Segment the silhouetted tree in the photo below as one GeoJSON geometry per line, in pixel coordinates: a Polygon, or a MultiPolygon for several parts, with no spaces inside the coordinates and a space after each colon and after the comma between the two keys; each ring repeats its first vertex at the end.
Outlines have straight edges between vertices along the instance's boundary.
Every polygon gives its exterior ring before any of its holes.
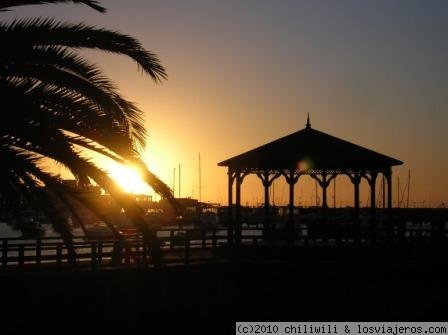
{"type": "MultiPolygon", "coordinates": [[[[71,243],[71,234],[52,205],[56,198],[72,210],[71,201],[75,200],[95,211],[94,206],[75,189],[64,185],[56,176],[41,168],[39,161],[46,156],[68,168],[82,186],[90,184],[90,179],[109,192],[139,228],[156,243],[156,239],[148,231],[142,220],[142,212],[130,196],[124,193],[104,171],[82,155],[83,149],[88,149],[110,158],[120,163],[131,163],[138,166],[143,172],[145,181],[160,195],[172,199],[172,191],[153,174],[147,168],[138,154],[145,145],[146,133],[143,123],[142,111],[120,94],[112,81],[102,74],[98,67],[79,55],[78,50],[86,48],[130,56],[156,83],[166,78],[166,72],[156,55],[145,50],[136,39],[120,33],[83,24],[70,24],[51,19],[33,18],[16,20],[6,23],[0,23],[0,39],[2,46],[0,53],[0,106],[2,113],[0,128],[0,192],[14,204],[19,214],[20,202],[23,197],[45,211],[68,245],[71,243]]],[[[6,11],[11,7],[20,5],[65,2],[82,3],[102,12],[106,10],[95,1],[58,1],[8,0],[0,3],[0,11],[6,11]]],[[[117,233],[110,224],[110,228],[117,233]]]]}

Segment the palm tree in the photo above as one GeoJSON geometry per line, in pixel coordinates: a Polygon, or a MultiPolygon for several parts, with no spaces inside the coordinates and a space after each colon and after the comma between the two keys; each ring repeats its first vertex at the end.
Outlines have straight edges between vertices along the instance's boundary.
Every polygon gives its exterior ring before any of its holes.
{"type": "MultiPolygon", "coordinates": [[[[76,51],[82,48],[94,49],[128,56],[157,83],[167,78],[166,72],[156,55],[145,50],[138,41],[131,37],[120,33],[83,24],[70,24],[50,19],[33,18],[0,23],[0,40],[4,46],[0,54],[0,97],[2,113],[2,121],[0,125],[0,192],[16,207],[16,213],[20,216],[20,202],[23,198],[43,210],[64,239],[74,258],[74,251],[71,247],[71,234],[54,208],[55,201],[60,202],[77,217],[73,202],[78,202],[98,213],[93,204],[76,189],[66,186],[56,176],[41,168],[39,163],[42,158],[50,158],[68,168],[80,185],[88,185],[92,179],[101,187],[107,190],[126,212],[132,221],[154,245],[157,241],[142,220],[142,211],[130,197],[122,191],[104,171],[83,156],[83,150],[87,149],[108,157],[120,163],[137,165],[143,172],[144,180],[157,192],[166,198],[173,199],[172,191],[147,169],[140,157],[140,150],[144,147],[147,133],[143,125],[142,111],[120,94],[112,81],[105,77],[97,66],[80,56],[76,51]]],[[[71,2],[67,0],[40,1],[36,0],[7,0],[0,3],[0,11],[8,11],[10,7],[27,4],[71,2]]],[[[106,11],[97,1],[81,0],[70,1],[85,4],[100,12],[106,11]]],[[[106,220],[113,232],[119,237],[118,231],[106,220]]]]}

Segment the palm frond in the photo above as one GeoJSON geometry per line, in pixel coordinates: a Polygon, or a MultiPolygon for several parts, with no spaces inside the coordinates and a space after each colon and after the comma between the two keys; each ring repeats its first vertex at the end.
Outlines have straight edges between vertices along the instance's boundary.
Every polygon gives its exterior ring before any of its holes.
{"type": "MultiPolygon", "coordinates": [[[[30,196],[34,195],[33,201],[39,204],[51,221],[56,231],[58,231],[63,239],[68,249],[69,255],[72,262],[76,263],[76,253],[72,243],[72,235],[63,222],[63,217],[55,210],[51,200],[43,193],[41,188],[36,194],[36,183],[26,174],[30,172],[37,172],[43,176],[47,175],[36,166],[36,161],[34,157],[19,149],[9,148],[2,146],[0,148],[0,153],[1,157],[8,158],[8,162],[6,166],[15,166],[14,170],[9,169],[9,182],[14,184],[19,194],[24,195],[28,193],[30,196]],[[33,192],[29,191],[30,188],[34,188],[33,192]],[[18,182],[19,175],[21,182],[18,182]]],[[[19,218],[18,228],[20,229],[21,223],[19,218]]]]}
{"type": "MultiPolygon", "coordinates": [[[[129,151],[130,148],[113,152],[108,151],[107,146],[102,148],[101,136],[96,136],[101,139],[96,142],[100,145],[96,145],[87,137],[78,135],[86,133],[84,130],[79,131],[76,127],[72,130],[76,136],[65,134],[57,129],[61,126],[60,122],[55,122],[54,118],[49,118],[38,110],[33,110],[32,106],[26,105],[22,98],[22,101],[17,101],[13,107],[18,109],[3,125],[6,131],[15,125],[14,133],[15,137],[8,144],[18,146],[27,150],[33,151],[42,155],[46,155],[58,161],[71,157],[76,160],[76,154],[72,149],[68,143],[76,144],[109,157],[120,163],[126,164],[130,162],[139,167],[143,173],[144,179],[156,192],[169,199],[173,198],[172,192],[163,182],[147,169],[145,165],[134,152],[129,151]],[[45,137],[41,137],[42,131],[47,135],[45,137]],[[27,120],[32,120],[35,122],[21,122],[27,120]]],[[[81,179],[87,180],[81,169],[76,168],[75,164],[66,163],[66,165],[72,172],[76,176],[81,179]]],[[[5,141],[10,138],[4,138],[5,141]]]]}
{"type": "Polygon", "coordinates": [[[125,127],[127,122],[120,107],[110,94],[110,92],[105,91],[96,85],[81,77],[66,71],[52,67],[43,67],[22,65],[15,67],[11,66],[0,71],[0,78],[24,78],[35,79],[48,85],[74,91],[78,93],[85,98],[92,100],[101,106],[105,110],[109,110],[115,117],[122,122],[125,127]]]}
{"type": "MultiPolygon", "coordinates": [[[[110,120],[113,128],[130,139],[129,145],[132,146],[133,140],[139,150],[144,147],[147,135],[143,122],[142,111],[121,96],[107,79],[97,75],[89,66],[87,73],[74,73],[74,71],[80,71],[86,68],[85,64],[68,63],[64,62],[65,69],[49,66],[43,66],[35,64],[16,64],[3,68],[0,72],[0,78],[4,78],[16,89],[20,89],[23,94],[30,95],[40,108],[46,108],[55,113],[63,111],[63,116],[69,116],[80,109],[86,111],[87,105],[90,111],[102,115],[102,121],[110,120]],[[18,80],[21,84],[13,83],[18,80]],[[83,78],[82,74],[87,74],[83,78]]],[[[92,127],[96,125],[90,122],[94,121],[95,115],[90,113],[86,118],[92,127]]],[[[102,123],[99,127],[94,128],[98,130],[105,129],[102,123]]],[[[121,143],[127,139],[122,137],[117,143],[121,143]]]]}
{"type": "Polygon", "coordinates": [[[18,68],[25,66],[53,67],[74,73],[79,76],[88,80],[106,90],[111,91],[117,91],[115,85],[107,78],[103,76],[101,71],[96,65],[92,64],[72,51],[70,49],[58,46],[34,46],[26,49],[26,52],[18,53],[12,53],[4,52],[0,54],[0,60],[8,70],[10,74],[14,68],[18,68]]]}
{"type": "Polygon", "coordinates": [[[106,9],[100,5],[98,1],[90,0],[4,0],[0,5],[0,11],[4,10],[8,10],[8,8],[25,5],[33,5],[46,4],[63,3],[72,2],[76,4],[84,4],[102,13],[106,12],[106,9]]]}
{"type": "Polygon", "coordinates": [[[14,50],[19,50],[33,46],[62,46],[74,48],[84,48],[95,49],[108,52],[122,54],[132,58],[155,82],[159,82],[167,77],[165,69],[161,64],[159,58],[155,54],[148,51],[143,48],[139,41],[130,36],[114,31],[87,25],[83,23],[73,24],[61,22],[51,19],[33,18],[35,19],[25,19],[15,20],[8,24],[0,23],[0,40],[14,50]]]}
{"type": "MultiPolygon", "coordinates": [[[[159,246],[157,237],[144,222],[142,210],[130,195],[124,193],[104,171],[82,155],[87,150],[92,150],[121,163],[137,165],[144,175],[144,179],[156,192],[173,201],[173,195],[170,189],[148,169],[139,156],[140,149],[145,146],[146,134],[143,119],[143,112],[132,102],[123,97],[110,79],[104,76],[99,68],[78,55],[75,50],[85,48],[129,56],[157,83],[167,78],[166,72],[156,55],[144,49],[136,39],[120,33],[83,24],[70,24],[50,19],[17,19],[9,23],[0,23],[0,39],[5,46],[0,54],[0,98],[4,117],[0,125],[0,172],[0,191],[9,197],[16,214],[20,216],[22,198],[39,204],[59,229],[67,245],[71,245],[69,230],[62,223],[61,215],[54,211],[57,202],[77,216],[73,203],[81,204],[103,219],[113,231],[113,227],[99,210],[77,190],[64,185],[58,178],[40,168],[38,157],[48,157],[69,169],[81,185],[89,184],[92,180],[109,193],[153,247],[155,261],[160,260],[159,246]]],[[[69,2],[85,4],[99,11],[105,11],[95,0],[5,0],[0,5],[0,11],[19,5],[69,2]]]]}

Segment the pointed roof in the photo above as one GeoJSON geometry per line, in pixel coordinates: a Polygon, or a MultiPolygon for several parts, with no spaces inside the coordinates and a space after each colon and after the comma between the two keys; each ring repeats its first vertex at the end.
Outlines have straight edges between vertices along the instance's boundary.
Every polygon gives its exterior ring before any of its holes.
{"type": "Polygon", "coordinates": [[[243,169],[284,169],[297,168],[300,163],[304,163],[307,168],[318,170],[324,169],[329,170],[352,170],[356,169],[365,170],[370,170],[374,169],[381,170],[404,163],[401,161],[327,134],[311,128],[308,115],[306,128],[244,153],[221,162],[217,165],[243,169]]]}

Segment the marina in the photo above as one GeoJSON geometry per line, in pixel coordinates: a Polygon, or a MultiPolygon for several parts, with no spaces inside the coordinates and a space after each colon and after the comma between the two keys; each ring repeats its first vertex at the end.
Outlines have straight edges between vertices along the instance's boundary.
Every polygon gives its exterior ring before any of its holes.
{"type": "MultiPolygon", "coordinates": [[[[203,228],[199,225],[185,224],[175,227],[158,228],[154,231],[160,244],[161,264],[156,264],[152,258],[151,247],[136,230],[124,231],[122,241],[109,237],[73,236],[73,245],[76,256],[72,259],[63,240],[50,230],[48,236],[31,238],[22,236],[5,237],[6,224],[0,224],[3,233],[0,246],[1,264],[1,273],[20,271],[55,271],[79,269],[88,269],[93,270],[125,267],[184,266],[207,263],[226,262],[246,259],[280,261],[286,259],[313,259],[317,257],[334,257],[339,253],[348,253],[355,248],[360,256],[365,250],[365,257],[394,260],[403,259],[424,259],[429,248],[443,249],[448,247],[448,210],[436,209],[395,209],[396,220],[392,230],[387,226],[376,223],[375,228],[367,223],[361,225],[362,229],[356,231],[354,223],[344,222],[332,222],[321,225],[319,220],[310,223],[309,218],[311,213],[318,213],[315,209],[301,210],[305,212],[295,218],[303,223],[295,225],[294,240],[286,232],[287,224],[278,223],[268,236],[264,235],[263,223],[254,224],[249,215],[243,216],[249,223],[242,223],[242,237],[239,245],[235,246],[228,234],[229,230],[226,226],[203,228]],[[385,253],[392,250],[400,251],[394,255],[385,253]],[[423,252],[420,256],[417,251],[423,252]]],[[[340,217],[338,213],[329,212],[328,220],[333,216],[340,217]]],[[[243,212],[250,213],[249,209],[243,212]]]]}

